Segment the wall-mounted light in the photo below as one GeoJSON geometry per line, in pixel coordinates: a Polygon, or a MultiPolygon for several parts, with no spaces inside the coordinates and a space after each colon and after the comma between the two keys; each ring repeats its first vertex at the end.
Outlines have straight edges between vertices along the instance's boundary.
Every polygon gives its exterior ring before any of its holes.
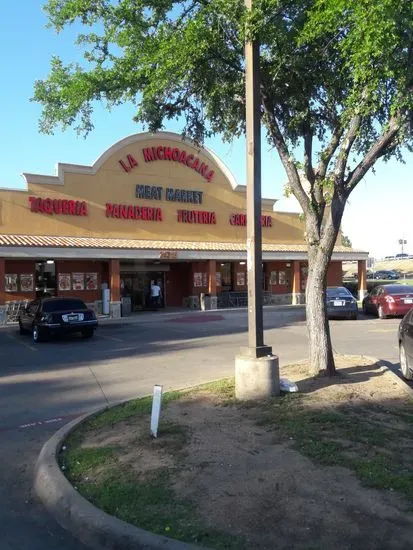
{"type": "Polygon", "coordinates": [[[47,260],[46,263],[50,265],[54,264],[56,262],[53,260],[47,260]]]}
{"type": "Polygon", "coordinates": [[[222,263],[219,265],[224,266],[225,266],[225,263],[222,263]]]}
{"type": "Polygon", "coordinates": [[[239,265],[244,265],[247,263],[245,261],[241,261],[240,263],[239,261],[239,265]]]}
{"type": "Polygon", "coordinates": [[[286,263],[286,267],[291,267],[291,264],[290,263],[286,263]]]}

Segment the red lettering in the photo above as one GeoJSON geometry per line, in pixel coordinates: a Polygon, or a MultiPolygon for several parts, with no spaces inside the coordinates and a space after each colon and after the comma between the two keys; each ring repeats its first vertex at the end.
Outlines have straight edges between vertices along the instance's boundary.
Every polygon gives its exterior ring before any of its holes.
{"type": "Polygon", "coordinates": [[[76,212],[75,201],[71,200],[68,201],[69,209],[69,214],[72,215],[76,215],[76,212]]]}
{"type": "Polygon", "coordinates": [[[137,220],[141,219],[141,211],[140,207],[136,206],[135,209],[135,219],[137,220]]]}
{"type": "Polygon", "coordinates": [[[203,163],[202,163],[198,171],[205,179],[206,176],[206,172],[208,168],[208,166],[203,163]]]}
{"type": "Polygon", "coordinates": [[[117,204],[116,203],[113,207],[113,216],[111,217],[118,218],[119,218],[119,205],[117,204]]]}
{"type": "Polygon", "coordinates": [[[209,224],[209,213],[207,212],[203,212],[203,214],[202,223],[207,224],[209,224]]]}
{"type": "Polygon", "coordinates": [[[164,160],[164,147],[160,146],[158,146],[157,151],[157,155],[160,160],[164,160]]]}
{"type": "Polygon", "coordinates": [[[154,155],[154,160],[158,160],[157,151],[156,147],[152,147],[153,157],[154,155]]]}
{"type": "Polygon", "coordinates": [[[142,207],[141,210],[141,217],[143,220],[147,220],[147,207],[142,207]]]}
{"type": "Polygon", "coordinates": [[[135,210],[133,206],[131,205],[129,206],[128,207],[128,219],[135,219],[134,212],[135,214],[135,210]]]}
{"type": "Polygon", "coordinates": [[[112,217],[113,211],[113,204],[111,203],[106,203],[106,217],[112,217]]]}
{"type": "Polygon", "coordinates": [[[128,207],[125,205],[119,205],[119,212],[120,218],[125,219],[127,219],[128,215],[128,207]]]}
{"type": "Polygon", "coordinates": [[[193,170],[198,171],[199,165],[200,165],[200,161],[198,157],[196,157],[194,162],[192,166],[192,168],[193,170]]]}
{"type": "Polygon", "coordinates": [[[147,209],[147,214],[148,218],[147,216],[148,221],[152,221],[153,220],[154,210],[153,208],[149,207],[147,209]]]}
{"type": "Polygon", "coordinates": [[[183,219],[182,218],[183,216],[182,215],[183,211],[182,210],[178,210],[177,213],[177,221],[181,223],[182,223],[183,219]]]}
{"type": "Polygon", "coordinates": [[[87,204],[84,200],[81,204],[80,211],[80,215],[83,216],[87,216],[88,213],[87,204]]]}
{"type": "Polygon", "coordinates": [[[167,147],[165,148],[164,149],[164,154],[165,160],[172,160],[172,149],[171,147],[167,147]]]}
{"type": "Polygon", "coordinates": [[[128,173],[129,172],[131,168],[130,168],[125,164],[123,160],[120,160],[118,161],[121,166],[122,167],[124,171],[128,173]]]}
{"type": "Polygon", "coordinates": [[[172,151],[172,159],[173,161],[177,161],[179,160],[180,150],[178,148],[174,148],[172,151]]]}
{"type": "Polygon", "coordinates": [[[191,154],[187,156],[186,161],[186,165],[191,168],[192,168],[192,163],[194,159],[194,155],[191,154]]]}
{"type": "Polygon", "coordinates": [[[208,223],[212,224],[216,224],[216,216],[215,212],[212,212],[211,215],[210,222],[208,223]]]}
{"type": "Polygon", "coordinates": [[[31,196],[30,198],[29,196],[29,200],[30,210],[33,212],[37,212],[36,200],[38,200],[35,197],[31,196]]]}
{"type": "Polygon", "coordinates": [[[64,215],[68,215],[69,213],[69,205],[68,201],[64,199],[63,201],[62,199],[62,211],[64,215]]]}
{"type": "Polygon", "coordinates": [[[130,169],[135,168],[133,167],[138,166],[138,162],[136,160],[133,155],[129,154],[128,153],[127,158],[129,163],[130,169]]]}
{"type": "Polygon", "coordinates": [[[206,178],[209,183],[213,178],[215,174],[216,173],[212,170],[211,170],[206,174],[206,178]]]}
{"type": "Polygon", "coordinates": [[[53,212],[56,214],[61,214],[62,212],[62,207],[61,200],[55,200],[57,199],[53,200],[53,212]]]}
{"type": "Polygon", "coordinates": [[[186,164],[187,157],[187,153],[184,151],[183,150],[180,154],[179,158],[179,162],[183,164],[186,164]]]}
{"type": "Polygon", "coordinates": [[[188,212],[185,210],[184,210],[182,215],[183,221],[184,223],[188,223],[188,212]]]}
{"type": "Polygon", "coordinates": [[[156,208],[156,221],[163,221],[162,210],[160,208],[156,208]]]}
{"type": "Polygon", "coordinates": [[[53,203],[51,199],[48,198],[43,201],[43,209],[47,214],[52,215],[53,213],[53,203]]]}
{"type": "Polygon", "coordinates": [[[145,162],[149,162],[154,160],[153,150],[152,152],[151,148],[144,148],[143,150],[144,158],[145,162]]]}

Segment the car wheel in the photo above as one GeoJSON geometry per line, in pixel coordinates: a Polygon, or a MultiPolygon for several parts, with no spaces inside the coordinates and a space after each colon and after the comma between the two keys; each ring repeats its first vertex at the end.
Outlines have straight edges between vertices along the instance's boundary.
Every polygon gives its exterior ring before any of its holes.
{"type": "Polygon", "coordinates": [[[82,333],[81,332],[83,338],[87,339],[93,337],[94,333],[94,330],[92,329],[85,329],[87,330],[83,330],[82,333]]]}
{"type": "Polygon", "coordinates": [[[35,324],[33,325],[32,334],[32,338],[34,343],[38,343],[42,341],[43,339],[43,335],[39,328],[37,324],[35,324]]]}
{"type": "Polygon", "coordinates": [[[411,369],[410,368],[404,346],[401,342],[400,344],[399,351],[400,363],[402,374],[405,379],[410,380],[413,378],[413,374],[411,369]]]}
{"type": "Polygon", "coordinates": [[[378,308],[378,317],[381,319],[386,319],[387,317],[387,316],[384,312],[383,307],[380,305],[378,308]]]}

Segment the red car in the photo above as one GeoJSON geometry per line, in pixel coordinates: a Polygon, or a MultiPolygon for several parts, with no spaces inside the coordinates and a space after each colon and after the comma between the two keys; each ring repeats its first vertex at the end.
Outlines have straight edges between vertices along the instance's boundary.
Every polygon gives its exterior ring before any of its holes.
{"type": "Polygon", "coordinates": [[[372,313],[378,315],[379,319],[384,319],[389,316],[404,316],[409,310],[413,308],[413,286],[410,286],[398,284],[388,284],[375,287],[363,300],[363,313],[372,313]]]}

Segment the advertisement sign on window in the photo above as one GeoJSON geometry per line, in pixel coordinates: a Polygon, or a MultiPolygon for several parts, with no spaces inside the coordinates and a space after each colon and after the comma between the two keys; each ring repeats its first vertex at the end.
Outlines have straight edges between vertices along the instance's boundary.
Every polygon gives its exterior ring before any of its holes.
{"type": "Polygon", "coordinates": [[[34,278],[33,274],[21,274],[20,277],[20,290],[23,292],[32,292],[34,288],[34,278]]]}
{"type": "Polygon", "coordinates": [[[8,292],[17,292],[17,281],[18,277],[17,274],[5,274],[5,291],[8,292]]]}
{"type": "Polygon", "coordinates": [[[269,284],[272,285],[276,285],[277,283],[277,271],[271,271],[270,275],[270,279],[269,284]]]}
{"type": "Polygon", "coordinates": [[[58,287],[59,291],[70,291],[71,289],[71,277],[70,273],[59,273],[58,278],[58,287]]]}
{"type": "Polygon", "coordinates": [[[237,286],[245,286],[245,272],[237,272],[237,286]]]}
{"type": "Polygon", "coordinates": [[[97,290],[98,288],[98,278],[97,273],[86,273],[85,276],[85,282],[86,290],[97,290]]]}
{"type": "Polygon", "coordinates": [[[72,273],[72,289],[76,291],[79,291],[84,290],[84,273],[72,273]]]}
{"type": "Polygon", "coordinates": [[[202,273],[194,273],[193,278],[193,286],[196,287],[202,287],[202,273]]]}
{"type": "Polygon", "coordinates": [[[220,272],[216,272],[216,285],[217,287],[221,287],[221,274],[220,272]]]}

